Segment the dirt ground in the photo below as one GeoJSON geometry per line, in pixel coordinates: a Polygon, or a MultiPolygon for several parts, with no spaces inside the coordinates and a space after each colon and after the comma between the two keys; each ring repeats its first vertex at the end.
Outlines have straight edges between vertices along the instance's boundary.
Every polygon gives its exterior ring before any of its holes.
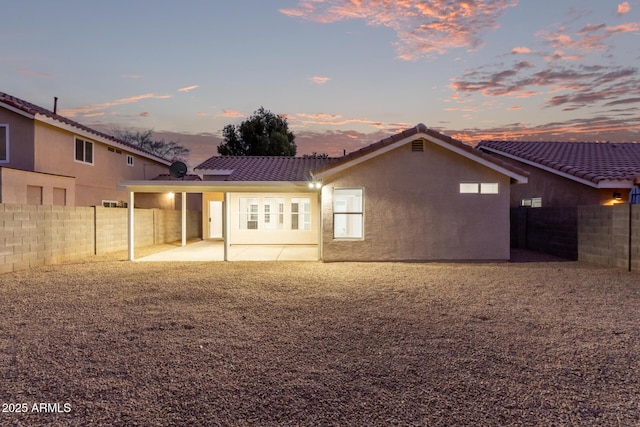
{"type": "Polygon", "coordinates": [[[314,263],[132,263],[114,256],[0,275],[0,425],[74,425],[375,426],[640,426],[640,274],[571,262],[537,262],[488,264],[314,263]]]}

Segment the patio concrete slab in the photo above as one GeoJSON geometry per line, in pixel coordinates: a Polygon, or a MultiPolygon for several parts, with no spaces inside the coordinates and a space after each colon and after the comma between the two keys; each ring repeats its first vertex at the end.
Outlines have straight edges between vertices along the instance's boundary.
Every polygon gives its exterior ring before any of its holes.
{"type": "MultiPolygon", "coordinates": [[[[228,253],[228,261],[318,261],[318,249],[316,245],[230,245],[228,253]]],[[[221,241],[203,240],[165,251],[136,259],[137,262],[168,261],[224,261],[224,243],[221,241]]]]}

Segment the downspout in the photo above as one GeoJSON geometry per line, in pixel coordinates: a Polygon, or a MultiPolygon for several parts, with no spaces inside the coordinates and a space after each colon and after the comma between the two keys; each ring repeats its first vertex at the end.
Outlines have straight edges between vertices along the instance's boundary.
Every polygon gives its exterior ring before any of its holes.
{"type": "Polygon", "coordinates": [[[628,221],[629,219],[628,230],[628,271],[631,272],[632,270],[632,218],[633,220],[632,213],[632,208],[633,204],[629,202],[629,216],[628,221]]]}

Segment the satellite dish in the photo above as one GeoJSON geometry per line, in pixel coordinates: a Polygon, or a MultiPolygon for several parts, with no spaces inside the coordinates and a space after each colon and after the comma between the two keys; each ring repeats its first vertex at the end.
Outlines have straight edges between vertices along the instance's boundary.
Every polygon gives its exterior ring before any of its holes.
{"type": "Polygon", "coordinates": [[[186,175],[187,171],[187,167],[185,163],[178,161],[171,163],[170,170],[170,175],[176,178],[182,178],[186,175]]]}

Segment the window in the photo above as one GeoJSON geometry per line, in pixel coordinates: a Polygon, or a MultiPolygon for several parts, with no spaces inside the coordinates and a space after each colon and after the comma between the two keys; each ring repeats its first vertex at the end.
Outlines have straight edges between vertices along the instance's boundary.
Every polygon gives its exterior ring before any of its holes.
{"type": "Polygon", "coordinates": [[[463,194],[477,194],[478,192],[478,183],[460,183],[460,193],[463,194]]]}
{"type": "Polygon", "coordinates": [[[258,230],[258,198],[240,197],[239,200],[239,226],[240,230],[258,230]]]}
{"type": "Polygon", "coordinates": [[[9,124],[0,124],[0,162],[9,162],[9,124]]]}
{"type": "Polygon", "coordinates": [[[284,207],[285,203],[284,198],[276,197],[268,197],[264,199],[264,228],[268,230],[284,230],[284,207]]]}
{"type": "Polygon", "coordinates": [[[521,206],[526,207],[531,207],[533,208],[542,207],[542,199],[543,198],[539,197],[538,198],[522,199],[521,202],[521,206]]]}
{"type": "Polygon", "coordinates": [[[130,155],[127,155],[126,161],[128,166],[133,166],[134,164],[134,157],[130,155]]]}
{"type": "Polygon", "coordinates": [[[363,239],[363,189],[334,189],[333,207],[334,215],[334,238],[355,239],[363,239]]]}
{"type": "Polygon", "coordinates": [[[481,183],[480,186],[480,193],[483,194],[498,194],[498,183],[481,183]]]}
{"type": "Polygon", "coordinates": [[[311,230],[311,198],[291,198],[291,230],[311,230]]]}
{"type": "Polygon", "coordinates": [[[459,188],[460,195],[461,194],[499,194],[499,187],[498,183],[473,183],[470,182],[466,183],[460,183],[459,188]]]}
{"type": "Polygon", "coordinates": [[[75,161],[91,164],[93,164],[93,143],[88,141],[83,140],[79,138],[75,138],[75,161]]]}

